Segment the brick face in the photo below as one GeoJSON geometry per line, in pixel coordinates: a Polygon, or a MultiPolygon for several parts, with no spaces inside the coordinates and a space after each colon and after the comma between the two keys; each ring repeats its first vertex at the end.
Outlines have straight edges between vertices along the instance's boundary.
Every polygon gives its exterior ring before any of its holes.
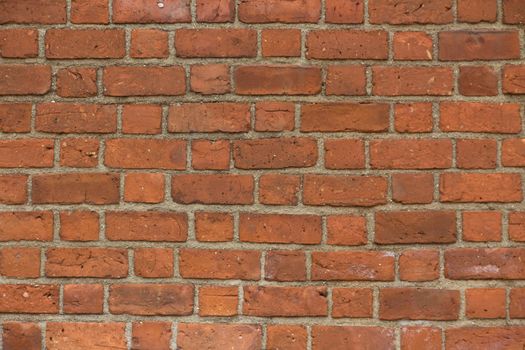
{"type": "Polygon", "coordinates": [[[525,58],[523,48],[524,0],[0,0],[0,350],[80,349],[189,350],[197,349],[274,350],[428,350],[521,349],[525,347],[525,246],[525,136],[524,132],[525,58]]]}

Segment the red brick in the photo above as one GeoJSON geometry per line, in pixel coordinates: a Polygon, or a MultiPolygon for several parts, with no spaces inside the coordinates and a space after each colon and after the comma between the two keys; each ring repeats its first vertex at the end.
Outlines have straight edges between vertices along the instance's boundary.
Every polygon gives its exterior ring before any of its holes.
{"type": "Polygon", "coordinates": [[[59,311],[59,287],[55,285],[43,284],[34,284],[30,285],[24,284],[5,284],[0,285],[0,313],[15,313],[38,314],[57,314],[59,311]]]}
{"type": "Polygon", "coordinates": [[[0,31],[0,56],[6,58],[29,58],[38,56],[38,31],[33,29],[5,29],[0,31]]]}
{"type": "Polygon", "coordinates": [[[273,22],[290,23],[315,23],[319,21],[321,13],[321,0],[290,0],[286,1],[274,0],[243,0],[239,3],[238,10],[238,17],[241,22],[250,23],[269,23],[273,22]]]}
{"type": "Polygon", "coordinates": [[[221,250],[199,249],[181,249],[179,252],[179,270],[182,278],[210,279],[230,279],[253,280],[258,280],[261,274],[260,269],[260,258],[261,252],[254,250],[221,250]]]}
{"type": "Polygon", "coordinates": [[[5,204],[22,204],[26,203],[28,195],[27,194],[27,187],[28,175],[15,175],[17,174],[10,175],[0,175],[0,203],[5,204]]]}
{"type": "Polygon", "coordinates": [[[69,211],[60,213],[60,236],[61,240],[70,241],[95,241],[99,239],[99,216],[97,212],[91,211],[82,211],[69,211]]]}
{"type": "Polygon", "coordinates": [[[273,138],[271,139],[265,139],[243,140],[234,141],[233,148],[233,157],[236,168],[245,169],[263,169],[286,168],[293,167],[297,168],[314,166],[317,161],[317,144],[316,140],[309,138],[273,138]]]}
{"type": "Polygon", "coordinates": [[[47,277],[82,277],[105,278],[122,278],[128,276],[128,258],[126,249],[108,248],[87,248],[49,248],[46,252],[46,261],[45,272],[47,277]]]}
{"type": "Polygon", "coordinates": [[[468,289],[465,291],[466,305],[466,316],[470,319],[484,319],[505,318],[506,312],[505,308],[506,306],[506,292],[504,288],[477,288],[475,289],[468,289]]]}
{"type": "Polygon", "coordinates": [[[388,104],[372,103],[314,103],[301,106],[301,132],[331,132],[344,131],[367,132],[379,132],[388,130],[389,118],[389,108],[388,104]]]}
{"type": "Polygon", "coordinates": [[[163,278],[172,277],[174,272],[174,261],[173,250],[168,248],[139,248],[134,250],[134,271],[136,276],[147,278],[163,278]]]}
{"type": "Polygon", "coordinates": [[[307,332],[305,326],[300,325],[276,324],[269,324],[267,327],[267,348],[274,350],[280,349],[295,350],[304,350],[307,346],[307,332]]]}
{"type": "Polygon", "coordinates": [[[473,23],[486,22],[495,22],[497,18],[497,0],[459,0],[457,6],[458,16],[458,20],[461,22],[473,23]]]}
{"type": "Polygon", "coordinates": [[[510,59],[520,59],[520,44],[518,31],[446,31],[439,33],[439,59],[443,61],[499,60],[510,59]]]}
{"type": "Polygon", "coordinates": [[[76,349],[117,349],[126,347],[125,329],[126,323],[108,322],[48,322],[46,326],[46,349],[51,350],[76,349]]]}
{"type": "Polygon", "coordinates": [[[509,139],[503,140],[502,147],[502,163],[504,166],[525,167],[525,138],[517,138],[515,139],[509,139]]]}
{"type": "Polygon", "coordinates": [[[0,225],[0,241],[51,241],[53,237],[53,215],[51,211],[26,211],[22,212],[0,212],[0,221],[3,225],[0,225]]]}
{"type": "Polygon", "coordinates": [[[92,58],[96,59],[115,58],[121,58],[125,56],[125,34],[123,30],[115,29],[98,30],[96,29],[49,29],[46,33],[45,43],[46,49],[46,57],[50,59],[81,59],[92,58]]]}
{"type": "Polygon", "coordinates": [[[190,1],[186,0],[182,0],[162,1],[162,8],[156,0],[114,0],[113,5],[113,21],[116,23],[185,23],[191,21],[190,5],[190,1]]]}
{"type": "Polygon", "coordinates": [[[235,90],[238,95],[314,95],[321,92],[321,69],[317,67],[309,66],[273,65],[260,65],[256,66],[240,66],[235,69],[234,76],[236,86],[235,90]]]}
{"type": "Polygon", "coordinates": [[[289,244],[293,243],[300,244],[319,244],[321,241],[322,232],[320,216],[308,215],[270,214],[260,214],[240,213],[239,236],[240,241],[262,243],[284,243],[289,244]]]}
{"type": "Polygon", "coordinates": [[[173,132],[227,132],[231,133],[244,132],[250,130],[250,105],[242,103],[227,103],[188,103],[172,105],[169,110],[168,131],[173,132]]]}
{"type": "Polygon", "coordinates": [[[418,282],[421,281],[431,281],[439,279],[439,273],[440,259],[438,250],[424,249],[415,249],[403,251],[399,257],[399,276],[401,280],[406,281],[418,282]]]}
{"type": "Polygon", "coordinates": [[[75,104],[63,103],[42,103],[37,105],[36,112],[36,130],[49,133],[112,133],[117,131],[117,110],[116,105],[105,105],[85,104],[73,103],[75,104]]]}
{"type": "Polygon", "coordinates": [[[135,211],[137,212],[127,211],[120,212],[114,211],[106,212],[106,236],[109,240],[122,241],[142,241],[165,242],[181,242],[186,241],[188,228],[187,217],[186,213],[181,213],[170,211],[135,211]]]}
{"type": "Polygon", "coordinates": [[[411,327],[403,327],[401,330],[401,350],[442,350],[442,336],[440,328],[434,327],[413,326],[411,327]]]}
{"type": "Polygon", "coordinates": [[[456,144],[456,149],[457,167],[467,169],[492,169],[496,167],[497,147],[496,140],[485,140],[481,139],[477,140],[473,139],[459,139],[456,144]]]}
{"type": "Polygon", "coordinates": [[[184,69],[180,66],[172,65],[174,66],[113,66],[104,68],[104,85],[105,89],[104,94],[108,96],[165,96],[184,95],[186,90],[185,74],[184,69]]]}
{"type": "Polygon", "coordinates": [[[387,181],[384,177],[374,176],[350,176],[328,175],[305,175],[303,189],[303,202],[307,205],[351,206],[358,206],[367,207],[382,204],[386,202],[387,181]]]}
{"type": "Polygon", "coordinates": [[[265,57],[299,57],[301,54],[301,31],[298,29],[264,29],[262,32],[261,42],[262,50],[262,55],[265,57]]]}
{"type": "Polygon", "coordinates": [[[451,202],[464,203],[468,202],[477,203],[498,202],[502,203],[511,202],[521,202],[523,198],[521,187],[521,178],[520,174],[508,173],[446,173],[441,175],[440,180],[440,198],[441,202],[451,202]]]}
{"type": "Polygon", "coordinates": [[[395,120],[394,123],[395,131],[403,133],[420,133],[431,132],[433,128],[433,120],[432,103],[403,103],[401,104],[395,104],[394,111],[395,120]]]}
{"type": "Polygon", "coordinates": [[[264,204],[271,205],[298,205],[298,194],[300,190],[300,177],[295,175],[281,174],[271,174],[264,174],[260,177],[259,184],[259,201],[264,204]]]}
{"type": "Polygon", "coordinates": [[[447,350],[461,350],[470,347],[474,349],[489,349],[493,348],[510,349],[521,349],[525,344],[525,327],[511,326],[505,327],[470,327],[452,328],[445,330],[445,336],[446,340],[445,345],[447,350]]]}
{"type": "Polygon", "coordinates": [[[231,28],[229,29],[207,28],[205,29],[178,29],[175,34],[175,48],[177,57],[190,58],[228,58],[255,57],[257,53],[257,34],[255,30],[249,29],[237,29],[231,28]]]}
{"type": "Polygon", "coordinates": [[[277,132],[278,131],[290,131],[294,129],[295,120],[295,106],[293,103],[285,102],[264,101],[255,103],[255,124],[254,129],[257,131],[277,132]]]}
{"type": "Polygon", "coordinates": [[[332,291],[332,298],[333,302],[332,311],[332,317],[337,318],[367,318],[372,317],[373,299],[372,289],[341,288],[334,288],[332,291]]]}
{"type": "Polygon", "coordinates": [[[452,95],[454,87],[453,79],[453,73],[450,67],[432,66],[419,67],[413,66],[395,67],[389,66],[372,66],[373,78],[373,94],[381,96],[402,96],[406,95],[417,96],[424,95],[445,96],[452,95]]]}
{"type": "Polygon", "coordinates": [[[154,173],[130,173],[125,175],[124,200],[127,202],[150,203],[160,203],[164,201],[164,197],[165,181],[164,174],[154,173]]]}
{"type": "Polygon", "coordinates": [[[325,167],[328,169],[363,169],[365,166],[365,152],[364,143],[362,140],[354,139],[326,139],[324,144],[325,148],[325,167]]]}
{"type": "Polygon", "coordinates": [[[366,95],[366,82],[365,67],[356,65],[332,65],[328,66],[326,78],[326,95],[366,95]]]}
{"type": "Polygon", "coordinates": [[[260,349],[262,346],[262,329],[260,325],[246,324],[235,324],[231,323],[227,324],[214,324],[182,323],[178,325],[177,345],[182,349],[201,349],[212,346],[218,349],[228,349],[243,350],[260,349]]]}
{"type": "Polygon", "coordinates": [[[0,275],[5,277],[18,278],[38,278],[40,275],[40,248],[20,247],[6,247],[0,249],[0,275]]]}
{"type": "Polygon", "coordinates": [[[185,204],[197,203],[206,204],[253,204],[253,198],[254,181],[252,175],[220,174],[182,174],[172,176],[172,197],[175,202],[185,204]]]}
{"type": "Polygon", "coordinates": [[[315,281],[390,281],[394,280],[394,254],[389,252],[369,251],[339,251],[335,252],[312,252],[312,264],[311,279],[315,281]]]}
{"type": "Polygon", "coordinates": [[[33,23],[44,24],[53,24],[66,23],[66,0],[20,0],[18,1],[3,1],[0,5],[0,24],[14,23],[25,24],[33,23]]]}
{"type": "Polygon", "coordinates": [[[234,286],[230,287],[222,286],[202,286],[199,290],[199,316],[203,317],[210,316],[233,316],[237,315],[238,299],[238,287],[234,286]]]}
{"type": "Polygon", "coordinates": [[[445,251],[445,275],[448,279],[459,280],[481,279],[485,280],[490,279],[521,279],[525,278],[525,267],[522,262],[525,258],[525,249],[519,248],[458,248],[445,251]]]}
{"type": "Polygon", "coordinates": [[[230,213],[210,212],[195,212],[195,227],[196,237],[198,241],[211,242],[231,241],[233,238],[233,217],[230,213]]]}
{"type": "Polygon", "coordinates": [[[371,0],[368,6],[369,14],[371,23],[376,24],[388,23],[389,24],[440,24],[451,23],[453,20],[453,9],[452,0],[409,0],[405,1],[399,0],[371,0]]]}
{"type": "Polygon", "coordinates": [[[316,326],[312,326],[312,350],[322,350],[326,349],[335,350],[362,349],[389,349],[393,349],[395,340],[394,330],[389,328],[384,328],[369,326],[316,326]]]}
{"type": "Polygon", "coordinates": [[[71,67],[60,69],[57,74],[57,95],[64,97],[89,97],[96,96],[98,91],[97,84],[97,72],[96,68],[82,67],[71,67]]]}
{"type": "Polygon", "coordinates": [[[98,205],[109,204],[114,204],[119,202],[119,178],[118,174],[112,173],[62,173],[60,174],[41,174],[33,176],[32,189],[32,195],[33,203],[38,204],[94,204],[98,205]]]}
{"type": "Polygon", "coordinates": [[[525,288],[513,288],[510,290],[509,297],[510,301],[509,302],[509,314],[511,318],[525,318],[525,288]]]}
{"type": "Polygon", "coordinates": [[[109,23],[109,5],[108,0],[72,0],[71,5],[71,22],[77,24],[105,24],[109,23]]]}
{"type": "Polygon", "coordinates": [[[99,142],[98,139],[86,138],[67,138],[61,140],[60,147],[60,165],[66,167],[72,167],[85,168],[96,167],[98,163],[99,142]]]}
{"type": "Polygon", "coordinates": [[[508,222],[509,226],[508,227],[509,238],[514,241],[525,242],[525,212],[509,212],[508,222]]]}
{"type": "Polygon", "coordinates": [[[433,174],[427,173],[400,173],[392,175],[392,197],[393,201],[405,204],[427,204],[433,202],[434,182],[433,174]]]}
{"type": "Polygon", "coordinates": [[[28,323],[16,322],[4,322],[2,326],[3,330],[3,335],[2,337],[4,350],[15,350],[19,349],[30,350],[41,350],[41,341],[42,337],[40,325],[33,323],[28,323]]]}
{"type": "Polygon", "coordinates": [[[112,168],[153,169],[173,169],[184,170],[186,167],[186,142],[181,140],[165,139],[156,139],[121,138],[117,139],[110,139],[106,141],[105,158],[105,165],[112,168]]]}
{"type": "Polygon", "coordinates": [[[194,287],[189,284],[114,284],[110,286],[109,295],[109,310],[111,314],[119,315],[121,314],[145,316],[178,316],[189,315],[193,312],[194,287]]]}
{"type": "Polygon", "coordinates": [[[198,22],[217,23],[233,22],[235,15],[235,0],[197,0],[196,5],[196,17],[198,22]]]}
{"type": "Polygon", "coordinates": [[[458,290],[436,289],[410,288],[385,288],[380,291],[379,300],[379,318],[383,320],[399,320],[403,319],[414,320],[454,320],[458,319],[460,305],[460,294],[458,290]]]}
{"type": "Polygon", "coordinates": [[[230,166],[230,144],[229,140],[194,140],[191,145],[192,147],[192,168],[199,170],[227,170],[230,166]]]}
{"type": "Polygon", "coordinates": [[[47,65],[33,65],[11,64],[2,64],[0,67],[0,76],[2,76],[2,84],[0,84],[0,95],[43,95],[49,92],[51,87],[51,67],[47,65]]]}
{"type": "Polygon", "coordinates": [[[375,216],[375,242],[379,244],[435,243],[452,243],[456,241],[456,219],[454,211],[438,211],[405,211],[377,212],[375,216]]]}
{"type": "Polygon", "coordinates": [[[134,58],[165,58],[169,56],[168,41],[168,32],[162,30],[152,29],[134,29],[131,34],[131,43],[130,56],[134,58]]]}
{"type": "Polygon", "coordinates": [[[497,242],[501,241],[502,235],[502,216],[500,212],[486,211],[468,211],[462,213],[462,225],[463,229],[462,238],[464,241],[481,242],[486,242],[493,241],[497,242]]]}
{"type": "Polygon", "coordinates": [[[440,130],[447,132],[474,132],[497,133],[517,133],[521,131],[521,126],[520,105],[512,103],[491,103],[469,102],[442,102],[440,105],[440,130]]]}
{"type": "Polygon", "coordinates": [[[144,104],[123,105],[122,112],[122,132],[128,134],[157,134],[161,133],[162,112],[162,108],[160,105],[144,104]]]}
{"type": "Polygon", "coordinates": [[[325,4],[325,22],[329,23],[342,24],[358,24],[363,23],[364,15],[364,3],[360,0],[326,0],[325,4]]]}
{"type": "Polygon", "coordinates": [[[502,80],[503,93],[514,94],[525,94],[525,89],[523,86],[523,82],[525,79],[525,65],[507,65],[503,67],[503,76],[502,80]]]}
{"type": "Polygon", "coordinates": [[[307,317],[326,316],[328,312],[328,300],[326,287],[316,287],[312,286],[306,287],[296,287],[256,286],[251,285],[249,286],[244,286],[244,294],[243,315],[269,317],[277,316],[294,317],[302,316],[307,317]]]}
{"type": "Polygon", "coordinates": [[[328,216],[326,220],[327,230],[327,243],[331,245],[353,246],[358,245],[363,245],[367,243],[367,237],[366,218],[362,216],[348,215],[336,215],[332,216],[328,216]]]}
{"type": "Polygon", "coordinates": [[[437,169],[450,168],[452,164],[452,145],[451,140],[445,139],[385,139],[381,140],[374,140],[370,142],[370,164],[372,168],[381,169],[437,169]]]}
{"type": "Polygon", "coordinates": [[[306,260],[305,253],[300,251],[277,251],[275,250],[267,252],[265,266],[265,280],[284,282],[283,281],[306,281],[306,260]]]}
{"type": "Polygon", "coordinates": [[[394,32],[393,47],[394,60],[432,60],[433,56],[432,54],[433,50],[433,41],[431,36],[424,32],[394,32]]]}
{"type": "Polygon", "coordinates": [[[516,24],[525,23],[525,9],[522,5],[521,0],[503,0],[503,23],[512,24],[516,24]]]}
{"type": "Polygon", "coordinates": [[[29,132],[31,128],[31,104],[21,103],[2,103],[0,106],[0,132],[9,133],[29,132]]]}
{"type": "Polygon", "coordinates": [[[462,95],[469,96],[494,96],[498,95],[498,74],[492,67],[484,66],[461,66],[459,72],[458,85],[459,91],[462,95]]]}
{"type": "Polygon", "coordinates": [[[337,30],[313,30],[308,33],[306,46],[308,50],[306,54],[308,59],[352,59],[356,60],[369,59],[375,59],[379,60],[388,58],[388,34],[384,31],[337,30]]]}
{"type": "Polygon", "coordinates": [[[231,88],[230,83],[230,77],[229,66],[224,64],[208,64],[206,65],[192,65],[190,71],[191,79],[190,77],[191,83],[190,87],[191,91],[205,95],[218,94],[224,94],[230,92],[231,88]]]}
{"type": "Polygon", "coordinates": [[[169,322],[145,322],[141,321],[132,323],[132,341],[131,348],[134,350],[169,350],[172,336],[171,323],[169,322]]]}
{"type": "Polygon", "coordinates": [[[64,286],[64,293],[63,297],[64,311],[67,314],[103,314],[104,289],[102,284],[68,284],[64,286]]]}

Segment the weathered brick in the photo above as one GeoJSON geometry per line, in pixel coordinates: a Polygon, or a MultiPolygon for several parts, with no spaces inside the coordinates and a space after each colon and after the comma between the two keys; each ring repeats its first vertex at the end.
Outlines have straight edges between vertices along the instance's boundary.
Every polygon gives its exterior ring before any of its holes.
{"type": "Polygon", "coordinates": [[[81,203],[102,205],[119,203],[119,178],[118,174],[112,173],[62,173],[60,174],[43,174],[33,176],[32,187],[33,188],[32,195],[33,202],[37,204],[81,204],[81,203]]]}
{"type": "Polygon", "coordinates": [[[183,278],[212,279],[227,279],[258,280],[260,277],[260,258],[261,252],[254,250],[222,250],[200,249],[190,249],[188,248],[179,250],[179,267],[180,273],[183,278]]]}
{"type": "Polygon", "coordinates": [[[186,213],[180,213],[168,211],[138,211],[134,212],[128,211],[110,211],[106,213],[106,237],[110,240],[121,241],[146,241],[169,242],[181,242],[186,241],[188,228],[187,217],[186,213]]]}
{"type": "Polygon", "coordinates": [[[87,277],[110,278],[122,278],[128,276],[128,258],[126,249],[108,248],[49,248],[46,252],[46,259],[45,274],[49,277],[87,277]]]}
{"type": "Polygon", "coordinates": [[[153,169],[175,169],[182,170],[186,168],[186,142],[178,140],[158,139],[118,138],[116,139],[110,139],[106,141],[105,158],[105,165],[111,168],[153,169]]]}
{"type": "Polygon", "coordinates": [[[239,225],[239,239],[242,241],[262,243],[279,243],[318,244],[321,240],[321,217],[310,215],[267,214],[257,214],[241,213],[239,225]]]}
{"type": "Polygon", "coordinates": [[[119,314],[150,316],[156,315],[161,316],[174,316],[191,315],[193,308],[194,286],[187,284],[114,284],[110,287],[109,294],[109,311],[113,314],[121,315],[119,314]]]}
{"type": "Polygon", "coordinates": [[[376,176],[351,176],[329,175],[305,175],[304,179],[303,198],[303,202],[308,205],[351,206],[357,206],[368,207],[386,203],[386,197],[387,181],[384,177],[376,176]]]}
{"type": "Polygon", "coordinates": [[[339,281],[390,281],[394,279],[394,254],[389,252],[369,251],[339,251],[335,252],[312,252],[312,280],[339,281]]]}
{"type": "Polygon", "coordinates": [[[326,316],[328,312],[328,300],[326,287],[290,287],[262,286],[244,286],[244,295],[243,314],[254,316],[263,316],[267,317],[274,316],[284,316],[288,317],[307,316],[311,317],[322,316],[326,316]]]}
{"type": "Polygon", "coordinates": [[[125,34],[123,30],[115,29],[98,30],[94,29],[51,29],[46,32],[45,44],[46,50],[46,57],[50,59],[83,59],[92,58],[96,59],[121,58],[125,56],[125,34]]]}

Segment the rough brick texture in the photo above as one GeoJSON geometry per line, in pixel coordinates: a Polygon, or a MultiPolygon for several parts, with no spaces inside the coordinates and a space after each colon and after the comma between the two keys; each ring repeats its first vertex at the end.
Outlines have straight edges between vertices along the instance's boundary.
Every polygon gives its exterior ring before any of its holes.
{"type": "Polygon", "coordinates": [[[525,349],[525,18],[525,0],[0,0],[0,349],[5,350],[227,350],[520,350],[525,349]]]}

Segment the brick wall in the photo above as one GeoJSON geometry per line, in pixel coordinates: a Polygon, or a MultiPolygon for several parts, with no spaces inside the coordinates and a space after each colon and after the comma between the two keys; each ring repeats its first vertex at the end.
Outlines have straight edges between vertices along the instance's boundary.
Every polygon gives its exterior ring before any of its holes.
{"type": "Polygon", "coordinates": [[[514,0],[2,0],[0,6],[0,325],[3,350],[203,349],[424,350],[517,349],[525,347],[525,225],[524,187],[525,2],[514,0]]]}

